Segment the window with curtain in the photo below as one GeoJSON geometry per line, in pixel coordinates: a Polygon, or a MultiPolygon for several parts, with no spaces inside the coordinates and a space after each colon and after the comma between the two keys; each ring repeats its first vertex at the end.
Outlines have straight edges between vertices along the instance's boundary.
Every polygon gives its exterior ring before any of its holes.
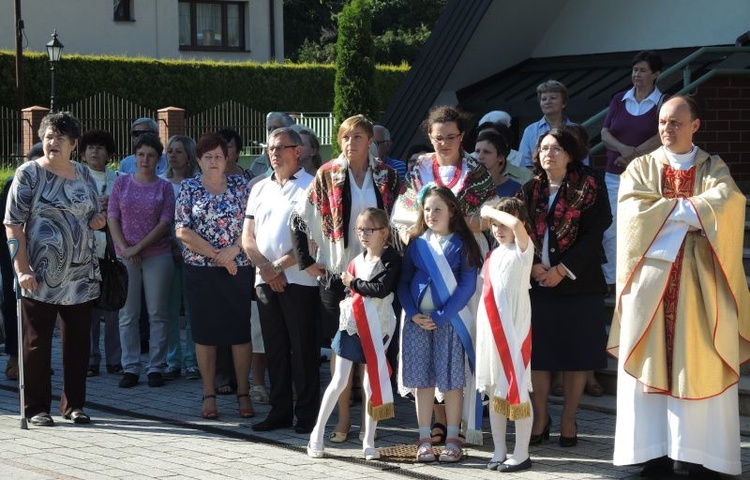
{"type": "Polygon", "coordinates": [[[181,50],[201,50],[245,51],[245,14],[246,2],[232,2],[179,0],[179,41],[181,50]]]}
{"type": "Polygon", "coordinates": [[[113,15],[114,21],[133,21],[132,10],[132,0],[113,0],[113,15]]]}

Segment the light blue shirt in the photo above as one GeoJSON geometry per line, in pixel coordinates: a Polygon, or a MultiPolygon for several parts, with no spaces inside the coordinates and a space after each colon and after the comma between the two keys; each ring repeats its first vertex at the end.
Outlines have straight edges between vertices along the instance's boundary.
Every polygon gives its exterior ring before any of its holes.
{"type": "MultiPolygon", "coordinates": [[[[537,122],[531,124],[525,128],[520,144],[519,149],[521,157],[521,164],[526,167],[531,168],[533,165],[532,154],[539,137],[551,130],[550,126],[543,116],[542,119],[537,122]]],[[[566,126],[576,125],[577,124],[566,117],[565,122],[566,126]]],[[[581,161],[585,165],[589,165],[589,157],[587,156],[581,161]]]]}
{"type": "MultiPolygon", "coordinates": [[[[134,174],[136,171],[136,164],[135,155],[129,155],[121,160],[119,168],[118,174],[134,174]]],[[[161,176],[166,172],[167,168],[167,162],[166,155],[162,152],[161,158],[157,164],[155,172],[157,176],[161,176]]]]}

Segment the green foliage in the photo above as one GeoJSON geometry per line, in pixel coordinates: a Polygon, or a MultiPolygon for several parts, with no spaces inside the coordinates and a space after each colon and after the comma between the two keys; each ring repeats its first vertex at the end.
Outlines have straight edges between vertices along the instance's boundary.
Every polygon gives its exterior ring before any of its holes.
{"type": "MultiPolygon", "coordinates": [[[[402,62],[413,63],[445,6],[448,0],[369,0],[368,5],[372,13],[372,30],[375,43],[374,61],[379,64],[398,64],[402,62]]],[[[338,14],[346,2],[342,0],[284,0],[285,46],[288,57],[296,61],[311,62],[324,62],[335,61],[335,52],[332,47],[336,41],[338,14]]]]}
{"type": "Polygon", "coordinates": [[[375,88],[375,65],[373,55],[374,46],[371,31],[371,10],[367,0],[353,0],[343,10],[339,18],[336,71],[334,87],[335,96],[333,113],[336,125],[352,115],[362,114],[372,119],[378,110],[378,100],[375,88]]]}
{"type": "MultiPolygon", "coordinates": [[[[203,61],[157,60],[141,58],[65,55],[56,70],[57,104],[61,108],[102,91],[133,101],[152,109],[174,106],[184,108],[190,113],[198,113],[230,99],[262,111],[278,110],[297,111],[331,111],[334,103],[334,81],[335,73],[333,65],[309,64],[281,64],[235,63],[203,61]]],[[[24,66],[25,105],[49,106],[49,65],[45,54],[26,53],[23,60],[24,66]]],[[[375,71],[375,96],[378,101],[372,111],[384,110],[407,71],[407,66],[395,67],[378,67],[375,71]]],[[[15,108],[14,52],[0,50],[0,105],[15,108]]]]}

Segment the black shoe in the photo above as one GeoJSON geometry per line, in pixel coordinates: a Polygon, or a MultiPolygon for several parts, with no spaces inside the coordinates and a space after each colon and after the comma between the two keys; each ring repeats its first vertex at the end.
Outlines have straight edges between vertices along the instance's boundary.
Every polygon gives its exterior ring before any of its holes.
{"type": "Polygon", "coordinates": [[[119,385],[120,388],[131,388],[137,385],[139,379],[138,375],[131,373],[124,373],[124,377],[120,380],[119,385]]]}
{"type": "Polygon", "coordinates": [[[295,426],[294,428],[296,433],[301,434],[307,434],[311,433],[315,425],[313,423],[298,421],[295,426]]]}
{"type": "Polygon", "coordinates": [[[564,448],[573,447],[577,445],[577,421],[575,424],[576,430],[576,432],[573,437],[568,437],[561,435],[560,434],[559,441],[559,445],[564,448]]]}
{"type": "Polygon", "coordinates": [[[152,372],[147,375],[148,381],[148,387],[160,387],[164,386],[164,379],[161,373],[157,372],[152,372]]]}
{"type": "Polygon", "coordinates": [[[106,369],[109,374],[122,375],[124,374],[123,367],[119,364],[115,364],[117,365],[106,365],[106,369]]]}
{"type": "Polygon", "coordinates": [[[64,418],[70,420],[75,424],[89,424],[91,420],[89,416],[80,409],[77,409],[68,414],[64,415],[64,418]]]}
{"type": "Polygon", "coordinates": [[[54,422],[52,418],[49,413],[43,412],[33,416],[29,419],[29,423],[35,426],[54,426],[54,422]]]}
{"type": "Polygon", "coordinates": [[[674,464],[673,460],[666,456],[662,456],[648,461],[643,464],[643,468],[640,473],[640,476],[646,478],[662,478],[666,476],[671,476],[674,472],[674,464]]]}
{"type": "Polygon", "coordinates": [[[267,418],[260,422],[253,425],[252,427],[254,431],[263,432],[271,431],[278,429],[289,428],[293,425],[291,421],[276,420],[274,419],[267,418]]]}
{"type": "Polygon", "coordinates": [[[166,369],[164,373],[162,375],[164,380],[172,380],[179,379],[181,372],[180,368],[176,367],[171,367],[166,369]]]}
{"type": "Polygon", "coordinates": [[[541,434],[537,435],[530,435],[529,445],[532,446],[541,444],[543,440],[549,440],[550,434],[551,422],[551,416],[548,415],[548,421],[546,426],[541,434]]]}
{"type": "Polygon", "coordinates": [[[497,471],[500,472],[507,473],[516,472],[532,468],[532,463],[529,457],[526,460],[519,464],[515,465],[507,464],[505,463],[501,464],[497,467],[497,471]]]}

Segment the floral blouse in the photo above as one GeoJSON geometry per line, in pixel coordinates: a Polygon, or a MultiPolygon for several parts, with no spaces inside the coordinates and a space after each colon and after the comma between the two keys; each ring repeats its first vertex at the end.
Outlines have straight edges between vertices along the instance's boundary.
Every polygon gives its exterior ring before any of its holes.
{"type": "Polygon", "coordinates": [[[5,225],[24,225],[29,263],[39,285],[35,291],[23,290],[23,296],[46,303],[61,305],[77,305],[98,298],[100,277],[98,263],[94,257],[94,233],[89,227],[89,221],[99,209],[99,198],[96,185],[85,165],[75,164],[76,177],[73,181],[54,174],[33,161],[22,165],[16,170],[9,194],[4,221],[5,225]]]}
{"type": "MultiPolygon", "coordinates": [[[[199,177],[184,180],[175,206],[175,229],[188,228],[194,231],[216,248],[225,248],[238,242],[241,237],[246,207],[249,191],[244,177],[237,175],[227,175],[227,188],[224,193],[215,195],[208,192],[199,177]]],[[[213,260],[191,250],[185,246],[182,251],[184,260],[187,265],[219,267],[213,260]]],[[[235,259],[237,266],[250,266],[250,261],[242,249],[235,259]]]]}

